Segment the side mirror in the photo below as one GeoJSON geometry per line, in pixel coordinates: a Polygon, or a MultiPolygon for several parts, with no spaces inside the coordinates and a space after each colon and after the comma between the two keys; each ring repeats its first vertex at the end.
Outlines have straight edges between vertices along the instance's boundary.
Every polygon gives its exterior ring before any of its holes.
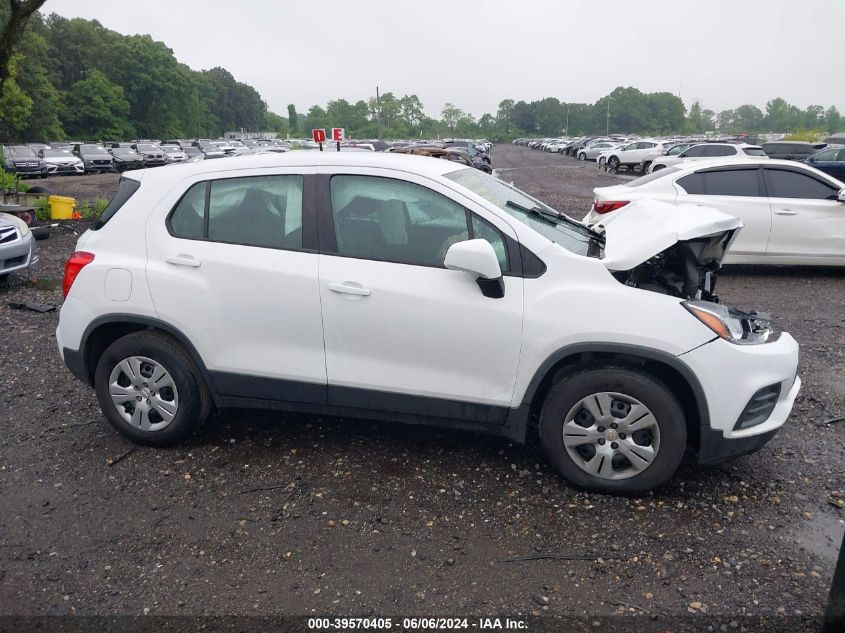
{"type": "Polygon", "coordinates": [[[841,203],[845,203],[845,187],[838,192],[837,201],[841,203]]]}
{"type": "Polygon", "coordinates": [[[504,296],[504,283],[500,266],[495,252],[490,243],[483,239],[473,239],[455,243],[450,246],[443,261],[446,268],[466,272],[476,276],[479,287],[484,295],[493,298],[500,298],[504,296]]]}

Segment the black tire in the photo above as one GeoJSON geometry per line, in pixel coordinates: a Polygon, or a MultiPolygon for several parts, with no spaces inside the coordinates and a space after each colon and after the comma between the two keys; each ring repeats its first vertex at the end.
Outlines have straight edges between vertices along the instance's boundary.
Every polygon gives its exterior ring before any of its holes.
{"type": "Polygon", "coordinates": [[[581,161],[585,161],[586,159],[586,154],[583,152],[581,152],[580,154],[579,152],[578,159],[581,161]]]}
{"type": "Polygon", "coordinates": [[[611,156],[607,161],[608,168],[612,170],[616,170],[619,168],[620,162],[619,158],[615,156],[611,156]]]}
{"type": "Polygon", "coordinates": [[[52,192],[47,188],[43,186],[32,186],[28,191],[28,193],[39,194],[47,194],[48,196],[52,192]]]}
{"type": "Polygon", "coordinates": [[[540,440],[547,457],[570,485],[586,491],[627,496],[640,496],[666,483],[676,471],[684,455],[687,435],[684,414],[676,398],[663,383],[643,371],[619,366],[596,365],[592,367],[579,369],[567,375],[551,388],[544,402],[540,418],[540,440]],[[599,392],[617,392],[634,398],[646,406],[656,419],[660,434],[660,445],[653,462],[640,473],[625,479],[607,479],[589,474],[573,461],[563,444],[563,428],[565,415],[582,399],[599,392]]]}
{"type": "Polygon", "coordinates": [[[642,164],[641,170],[641,174],[645,174],[648,173],[648,169],[652,163],[652,161],[647,161],[642,164]]]}
{"type": "Polygon", "coordinates": [[[145,331],[130,334],[119,339],[110,345],[99,358],[95,372],[95,390],[102,412],[113,427],[128,439],[140,444],[162,447],[176,444],[192,434],[207,419],[211,409],[211,398],[199,369],[188,354],[174,338],[159,332],[145,331]],[[171,375],[179,395],[179,402],[176,414],[167,426],[157,431],[143,430],[131,425],[121,417],[109,394],[109,378],[112,371],[121,361],[132,356],[144,356],[162,365],[171,375]]]}

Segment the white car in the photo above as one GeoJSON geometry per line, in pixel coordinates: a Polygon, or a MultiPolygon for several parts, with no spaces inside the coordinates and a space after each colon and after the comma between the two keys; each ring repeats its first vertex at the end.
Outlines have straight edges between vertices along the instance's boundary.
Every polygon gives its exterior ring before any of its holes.
{"type": "Polygon", "coordinates": [[[491,176],[451,162],[420,156],[376,153],[292,152],[282,155],[254,155],[126,173],[112,203],[92,229],[82,235],[66,266],[57,343],[67,367],[95,389],[103,414],[122,435],[142,444],[169,445],[186,438],[215,407],[258,407],[450,427],[489,433],[522,443],[539,418],[539,438],[550,460],[573,486],[608,493],[641,495],[666,481],[676,469],[689,443],[704,463],[760,448],[785,423],[799,388],[797,344],[787,332],[775,337],[769,320],[716,303],[710,292],[714,271],[741,222],[716,211],[687,215],[653,202],[647,222],[613,222],[602,236],[491,176]]]}
{"type": "Polygon", "coordinates": [[[21,219],[13,215],[5,213],[0,213],[0,283],[4,282],[11,273],[24,271],[38,262],[38,258],[35,252],[35,240],[28,225],[21,219]]]}
{"type": "Polygon", "coordinates": [[[621,146],[619,145],[621,144],[610,141],[603,141],[586,146],[578,151],[577,158],[582,161],[591,160],[597,160],[600,155],[606,152],[609,152],[621,146]]]}
{"type": "Polygon", "coordinates": [[[68,174],[81,175],[85,172],[83,161],[72,153],[69,149],[59,148],[43,148],[38,151],[38,155],[42,160],[48,175],[68,174]]]}
{"type": "Polygon", "coordinates": [[[606,153],[605,157],[608,168],[616,170],[621,166],[632,167],[640,165],[644,156],[655,151],[661,151],[669,146],[667,142],[645,139],[641,139],[623,145],[606,153]]]}
{"type": "Polygon", "coordinates": [[[675,165],[621,185],[594,189],[595,202],[584,222],[589,225],[609,225],[620,217],[634,211],[632,201],[655,200],[677,205],[694,205],[713,208],[740,219],[744,225],[725,259],[725,263],[751,264],[826,265],[845,265],[845,242],[842,237],[845,221],[845,184],[818,170],[798,162],[772,159],[750,158],[746,160],[726,160],[675,165]]]}
{"type": "Polygon", "coordinates": [[[655,158],[647,168],[648,172],[656,171],[675,164],[696,161],[727,159],[745,159],[749,158],[760,159],[768,158],[762,147],[748,144],[714,143],[698,143],[674,155],[668,155],[655,158]]]}
{"type": "Polygon", "coordinates": [[[666,157],[672,157],[678,155],[699,142],[680,142],[674,141],[670,144],[664,144],[662,151],[653,151],[644,155],[641,160],[640,170],[643,174],[652,172],[651,166],[654,161],[666,157]]]}

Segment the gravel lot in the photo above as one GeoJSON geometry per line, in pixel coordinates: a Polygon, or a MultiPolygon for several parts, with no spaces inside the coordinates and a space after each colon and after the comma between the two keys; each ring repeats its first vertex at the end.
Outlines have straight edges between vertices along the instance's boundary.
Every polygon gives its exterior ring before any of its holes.
{"type": "MultiPolygon", "coordinates": [[[[741,267],[726,270],[719,283],[723,302],[768,311],[803,346],[800,372],[805,384],[786,428],[760,452],[704,471],[685,463],[670,485],[652,496],[632,500],[584,494],[568,489],[547,465],[536,443],[523,446],[468,433],[285,414],[228,412],[216,415],[187,445],[173,449],[136,448],[111,430],[99,413],[93,392],[73,379],[58,357],[54,333],[59,316],[10,309],[9,300],[61,304],[60,278],[76,236],[55,230],[51,239],[37,243],[42,262],[26,277],[16,274],[0,291],[0,423],[0,614],[261,615],[289,614],[422,615],[553,615],[577,618],[589,629],[595,617],[628,613],[625,626],[656,620],[657,630],[706,629],[714,620],[758,630],[749,615],[771,621],[771,630],[811,630],[823,611],[845,522],[845,423],[823,424],[845,413],[845,270],[741,267]],[[540,554],[568,554],[585,560],[503,560],[540,554]]],[[[580,218],[589,208],[592,187],[621,181],[590,164],[509,145],[495,147],[493,159],[499,177],[580,218]]],[[[47,180],[53,193],[96,196],[115,191],[116,175],[47,180]]]]}

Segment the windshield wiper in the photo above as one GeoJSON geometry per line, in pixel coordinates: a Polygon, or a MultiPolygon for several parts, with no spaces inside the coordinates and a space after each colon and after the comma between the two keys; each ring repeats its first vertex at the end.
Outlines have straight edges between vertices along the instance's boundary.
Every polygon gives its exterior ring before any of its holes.
{"type": "Polygon", "coordinates": [[[570,218],[566,215],[550,208],[545,208],[537,206],[527,207],[510,200],[508,200],[505,205],[530,215],[534,215],[559,223],[565,223],[572,226],[578,232],[593,240],[603,244],[605,239],[602,234],[587,226],[570,218]]]}

